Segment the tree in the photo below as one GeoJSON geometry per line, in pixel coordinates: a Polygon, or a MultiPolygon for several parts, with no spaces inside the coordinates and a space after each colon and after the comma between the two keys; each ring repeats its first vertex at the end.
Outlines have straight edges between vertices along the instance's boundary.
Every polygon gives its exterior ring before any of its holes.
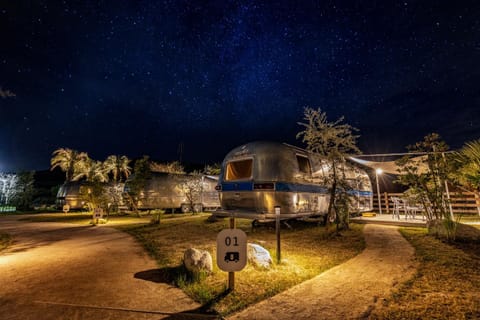
{"type": "Polygon", "coordinates": [[[211,165],[206,165],[203,171],[206,175],[219,175],[221,170],[221,164],[219,163],[215,163],[211,165]]]}
{"type": "Polygon", "coordinates": [[[79,152],[75,150],[67,148],[59,148],[53,152],[51,160],[51,170],[53,170],[58,166],[62,171],[66,173],[66,181],[72,181],[75,173],[75,167],[81,163],[88,160],[88,154],[84,152],[79,152]]]}
{"type": "Polygon", "coordinates": [[[140,196],[146,185],[149,178],[151,178],[151,171],[149,157],[144,154],[143,158],[136,161],[134,167],[134,173],[130,178],[126,186],[126,191],[128,191],[124,193],[126,203],[128,203],[135,213],[139,216],[138,207],[138,203],[140,196]]]}
{"type": "Polygon", "coordinates": [[[349,155],[361,153],[355,142],[359,136],[353,134],[357,129],[347,124],[342,123],[345,117],[341,117],[337,120],[333,122],[328,121],[326,113],[319,109],[315,110],[306,106],[304,110],[304,120],[307,122],[299,122],[305,129],[297,134],[297,138],[302,138],[302,142],[307,143],[307,150],[319,156],[328,168],[323,173],[323,180],[328,186],[330,196],[327,217],[327,222],[335,220],[337,224],[337,229],[348,228],[349,210],[347,189],[348,183],[345,178],[342,168],[349,155]]]}
{"type": "Polygon", "coordinates": [[[474,141],[468,142],[457,152],[453,153],[453,158],[457,166],[458,170],[455,171],[453,176],[461,185],[473,191],[480,191],[480,139],[474,141]]]}
{"type": "Polygon", "coordinates": [[[104,183],[109,181],[108,173],[105,169],[104,165],[101,161],[93,160],[89,158],[81,161],[76,162],[74,166],[74,175],[71,181],[78,181],[83,178],[89,182],[93,182],[104,183]]]}
{"type": "Polygon", "coordinates": [[[424,137],[424,140],[407,147],[410,153],[424,155],[419,159],[418,157],[412,158],[411,155],[407,155],[397,161],[399,168],[399,174],[397,182],[410,188],[410,192],[421,202],[426,212],[427,222],[446,218],[451,219],[447,209],[448,201],[445,196],[447,178],[452,169],[451,164],[446,158],[444,153],[448,151],[448,146],[440,137],[437,133],[431,133],[424,137]]]}
{"type": "Polygon", "coordinates": [[[22,172],[17,175],[18,178],[15,189],[16,189],[15,194],[12,199],[12,204],[18,208],[22,210],[26,210],[31,209],[32,205],[32,201],[35,194],[34,181],[34,177],[35,171],[30,171],[28,172],[22,172]]]}
{"type": "Polygon", "coordinates": [[[178,182],[177,185],[185,197],[189,206],[190,211],[196,212],[200,212],[203,208],[201,208],[201,198],[203,191],[203,176],[199,171],[194,171],[193,173],[186,175],[176,175],[175,178],[178,182]]]}
{"type": "Polygon", "coordinates": [[[129,166],[130,160],[125,156],[109,155],[103,164],[104,168],[108,175],[110,172],[113,176],[113,181],[116,182],[122,181],[123,176],[126,180],[131,173],[131,167],[129,166]]]}
{"type": "Polygon", "coordinates": [[[0,204],[7,204],[5,205],[11,204],[11,199],[14,198],[18,190],[17,187],[18,179],[18,175],[14,174],[2,173],[0,173],[0,204]]]}
{"type": "MultiPolygon", "coordinates": [[[[480,199],[480,139],[475,141],[467,142],[458,152],[454,152],[452,157],[455,164],[455,169],[451,174],[452,179],[468,190],[473,192],[478,204],[478,199],[480,199]]],[[[480,215],[480,209],[477,205],[478,214],[480,215]]]]}
{"type": "Polygon", "coordinates": [[[152,172],[158,172],[171,173],[184,174],[185,172],[184,168],[179,161],[175,161],[168,163],[162,164],[164,163],[158,163],[151,161],[150,164],[150,168],[152,172]]]}

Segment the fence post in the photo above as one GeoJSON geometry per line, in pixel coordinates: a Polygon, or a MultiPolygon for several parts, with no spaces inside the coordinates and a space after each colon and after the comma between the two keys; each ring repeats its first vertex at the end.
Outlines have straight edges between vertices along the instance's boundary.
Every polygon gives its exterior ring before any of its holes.
{"type": "Polygon", "coordinates": [[[478,191],[474,191],[475,202],[478,215],[480,216],[480,196],[478,191]]]}
{"type": "Polygon", "coordinates": [[[389,209],[389,205],[388,194],[387,192],[384,192],[384,198],[387,215],[388,214],[390,213],[389,209]]]}

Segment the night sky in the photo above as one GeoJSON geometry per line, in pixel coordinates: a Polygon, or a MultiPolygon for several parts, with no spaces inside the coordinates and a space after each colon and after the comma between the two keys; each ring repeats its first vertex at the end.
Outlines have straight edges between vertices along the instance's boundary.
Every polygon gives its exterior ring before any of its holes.
{"type": "Polygon", "coordinates": [[[360,129],[359,145],[364,153],[397,152],[431,132],[438,132],[453,149],[480,136],[480,1],[278,1],[57,1],[2,1],[0,5],[0,113],[0,171],[48,169],[52,152],[61,146],[87,152],[94,159],[103,160],[110,154],[126,155],[131,158],[147,155],[159,161],[179,160],[202,164],[222,161],[226,153],[242,143],[257,140],[273,140],[303,146],[296,138],[304,107],[322,108],[332,121],[343,115],[346,122],[360,129]],[[14,93],[16,97],[5,97],[7,91],[14,93]]]}

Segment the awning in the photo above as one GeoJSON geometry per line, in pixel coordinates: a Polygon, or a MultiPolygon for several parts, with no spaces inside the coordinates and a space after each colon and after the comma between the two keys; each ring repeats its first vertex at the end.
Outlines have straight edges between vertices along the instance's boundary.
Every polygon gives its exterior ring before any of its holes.
{"type": "MultiPolygon", "coordinates": [[[[357,157],[349,157],[349,159],[355,162],[375,170],[380,168],[384,172],[389,174],[393,174],[400,175],[400,168],[395,162],[397,161],[373,161],[361,159],[357,157]]],[[[418,167],[418,173],[424,173],[428,171],[428,167],[425,162],[427,157],[426,155],[420,155],[422,156],[417,156],[410,159],[412,162],[409,164],[413,164],[418,167]]]]}

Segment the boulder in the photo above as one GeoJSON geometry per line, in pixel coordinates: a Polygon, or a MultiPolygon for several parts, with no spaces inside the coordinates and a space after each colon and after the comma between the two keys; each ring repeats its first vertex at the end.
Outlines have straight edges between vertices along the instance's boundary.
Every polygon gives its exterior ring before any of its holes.
{"type": "Polygon", "coordinates": [[[213,270],[213,266],[212,257],[208,251],[196,249],[194,248],[190,248],[185,251],[184,256],[184,264],[187,270],[193,273],[197,273],[204,272],[211,273],[213,270]]]}
{"type": "Polygon", "coordinates": [[[256,267],[265,268],[265,269],[269,269],[273,263],[272,259],[268,250],[257,244],[248,243],[247,248],[247,250],[248,262],[252,264],[256,267]]]}

